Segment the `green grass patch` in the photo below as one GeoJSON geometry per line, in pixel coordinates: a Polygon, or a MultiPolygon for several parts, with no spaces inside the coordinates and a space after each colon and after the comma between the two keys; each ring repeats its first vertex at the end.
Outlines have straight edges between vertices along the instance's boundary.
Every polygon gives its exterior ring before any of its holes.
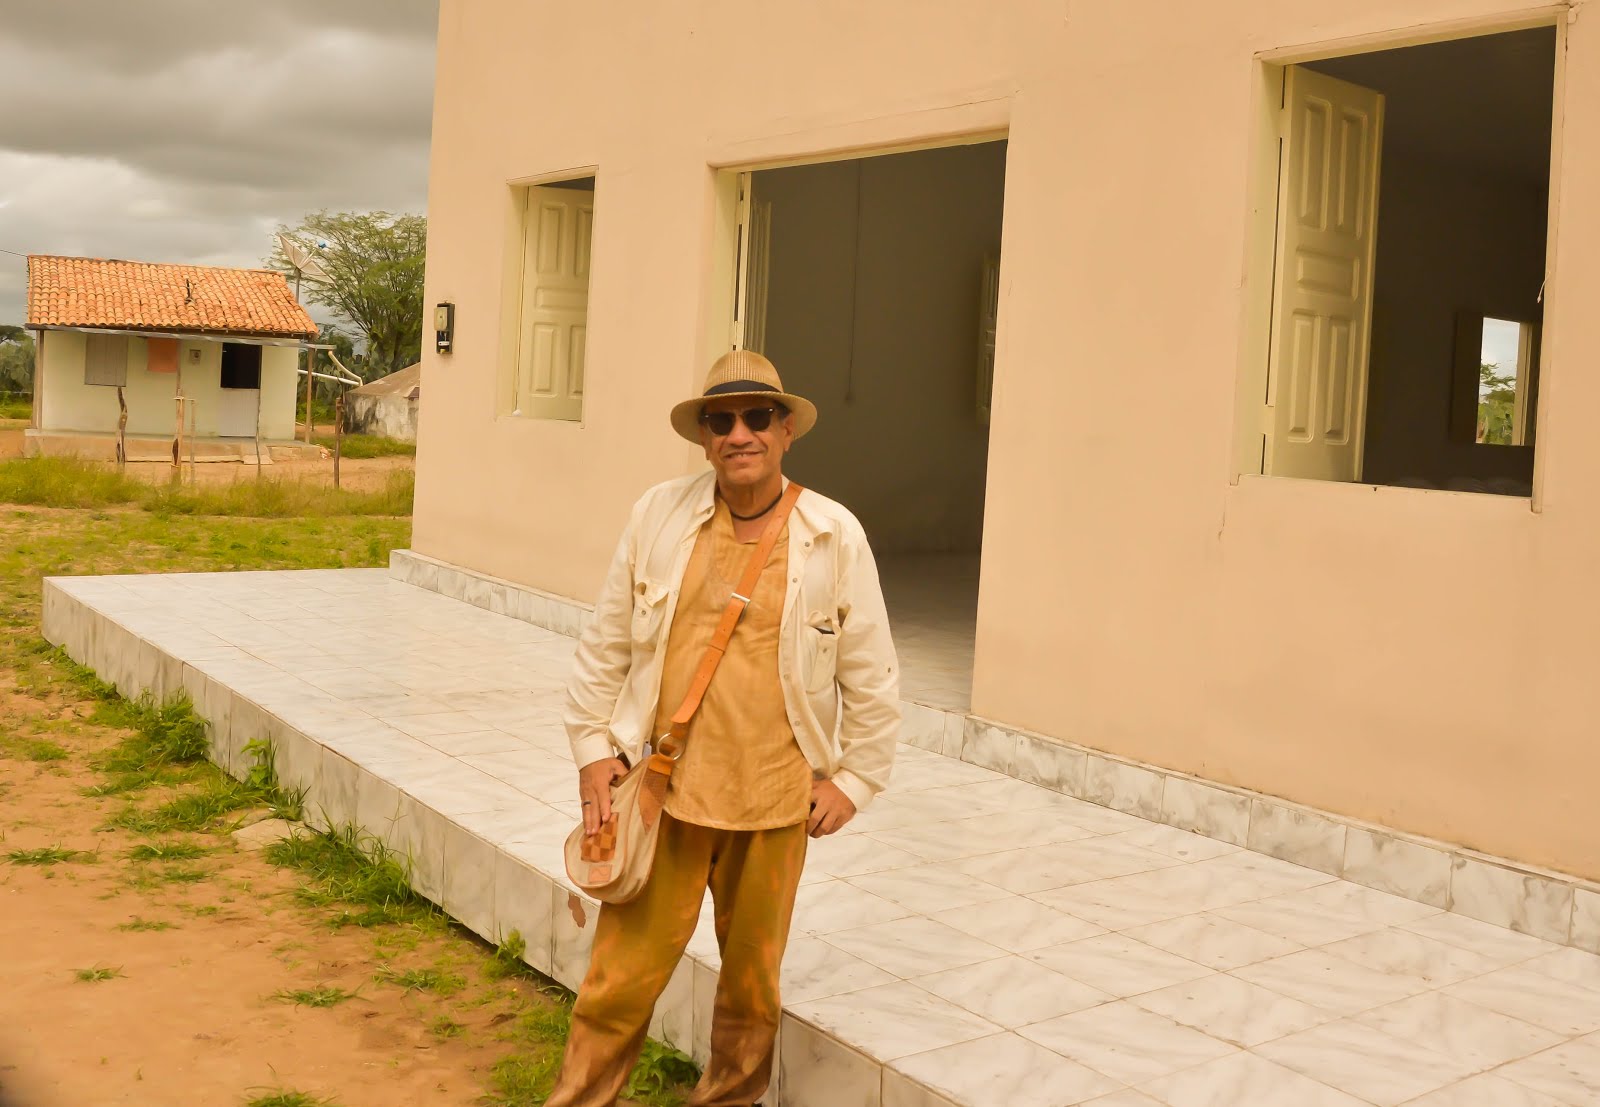
{"type": "Polygon", "coordinates": [[[206,870],[183,866],[169,866],[158,871],[154,876],[155,880],[161,883],[178,884],[189,884],[201,882],[209,878],[213,874],[206,870]]]}
{"type": "MultiPolygon", "coordinates": [[[[359,434],[345,434],[342,439],[339,452],[343,458],[360,459],[393,456],[403,456],[414,457],[416,453],[416,443],[406,442],[382,436],[359,434]]],[[[335,439],[331,436],[316,436],[315,442],[329,450],[333,450],[335,439]]]]}
{"type": "MultiPolygon", "coordinates": [[[[484,1100],[493,1107],[542,1107],[552,1089],[571,1022],[572,994],[554,984],[541,990],[545,1000],[524,1012],[516,1021],[508,1037],[517,1044],[516,1052],[497,1061],[491,1072],[491,1089],[484,1100]]],[[[701,1073],[689,1057],[651,1038],[647,1041],[623,1091],[623,1097],[651,1107],[678,1107],[701,1073]]]]}
{"type": "Polygon", "coordinates": [[[460,1036],[464,1033],[466,1028],[461,1024],[446,1016],[439,1016],[429,1025],[430,1032],[437,1038],[441,1040],[449,1040],[460,1036]]]}
{"type": "Polygon", "coordinates": [[[376,926],[399,923],[426,923],[444,925],[438,910],[412,890],[406,872],[395,856],[379,842],[362,839],[352,826],[337,831],[313,835],[298,834],[268,846],[264,854],[270,862],[297,870],[308,880],[296,893],[302,902],[330,910],[332,925],[376,926]]]}
{"type": "Polygon", "coordinates": [[[69,457],[36,457],[0,461],[0,502],[58,508],[101,508],[133,505],[159,516],[222,516],[264,518],[298,518],[344,516],[410,516],[415,484],[413,472],[393,472],[384,489],[374,492],[356,492],[333,489],[309,482],[278,479],[246,479],[215,485],[154,484],[121,474],[106,465],[69,457]]]}
{"type": "Polygon", "coordinates": [[[40,763],[50,763],[65,760],[70,756],[69,750],[57,743],[46,739],[15,737],[7,738],[0,735],[0,756],[15,757],[40,763]]]}
{"type": "Polygon", "coordinates": [[[315,1096],[301,1091],[279,1088],[277,1089],[253,1089],[246,1094],[252,1097],[243,1101],[243,1107],[337,1107],[335,1101],[329,1098],[315,1096]]]}
{"type": "Polygon", "coordinates": [[[376,982],[389,984],[402,988],[405,992],[422,991],[437,995],[453,995],[466,986],[466,979],[460,974],[446,972],[438,969],[421,969],[397,970],[383,968],[373,975],[376,982]]]}
{"type": "Polygon", "coordinates": [[[194,843],[178,841],[166,841],[138,845],[128,852],[129,858],[136,861],[155,861],[166,862],[196,859],[207,855],[210,851],[204,847],[194,843]]]}
{"type": "Polygon", "coordinates": [[[50,866],[62,863],[94,860],[94,855],[88,852],[57,847],[39,847],[41,848],[11,850],[6,853],[5,860],[12,865],[25,866],[50,866]]]}
{"type": "Polygon", "coordinates": [[[3,398],[0,402],[0,420],[32,422],[32,403],[31,399],[3,398]]]}
{"type": "Polygon", "coordinates": [[[140,503],[150,487],[107,466],[69,457],[36,457],[10,460],[0,464],[0,502],[63,508],[89,508],[140,503]]]}
{"type": "Polygon", "coordinates": [[[81,982],[101,982],[113,979],[123,975],[121,967],[99,966],[90,968],[75,970],[75,978],[81,982]]]}
{"type": "Polygon", "coordinates": [[[485,965],[485,975],[492,980],[499,980],[511,977],[527,977],[538,978],[542,975],[525,962],[526,942],[518,930],[514,929],[503,938],[485,965]]]}
{"type": "Polygon", "coordinates": [[[126,932],[154,932],[163,931],[175,928],[176,924],[162,920],[146,920],[138,916],[136,916],[127,922],[117,925],[116,930],[126,932]]]}
{"type": "Polygon", "coordinates": [[[218,771],[215,777],[196,790],[186,792],[148,809],[131,804],[108,820],[109,826],[144,835],[157,835],[178,832],[199,832],[213,828],[228,815],[259,805],[268,799],[260,790],[248,787],[223,775],[218,771]]]}
{"type": "Polygon", "coordinates": [[[272,998],[281,1002],[317,1008],[329,1008],[357,997],[357,993],[333,986],[319,986],[314,988],[293,990],[281,990],[273,994],[272,998]]]}
{"type": "Polygon", "coordinates": [[[392,473],[382,491],[370,492],[338,490],[306,482],[268,479],[238,481],[227,485],[191,487],[153,487],[141,506],[160,515],[234,516],[296,518],[332,516],[410,516],[416,483],[412,471],[392,473]]]}

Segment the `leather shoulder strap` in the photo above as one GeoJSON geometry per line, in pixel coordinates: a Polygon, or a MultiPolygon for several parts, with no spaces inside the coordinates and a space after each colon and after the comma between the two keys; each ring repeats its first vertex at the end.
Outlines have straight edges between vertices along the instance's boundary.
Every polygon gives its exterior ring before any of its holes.
{"type": "MultiPolygon", "coordinates": [[[[657,756],[675,761],[681,755],[689,723],[698,709],[729,644],[733,631],[747,606],[794,505],[804,489],[791,480],[765,528],[728,605],[725,609],[696,671],[684,700],[671,719],[671,728],[660,744],[657,756]]],[[[658,766],[656,771],[671,771],[664,766],[658,766]]]]}

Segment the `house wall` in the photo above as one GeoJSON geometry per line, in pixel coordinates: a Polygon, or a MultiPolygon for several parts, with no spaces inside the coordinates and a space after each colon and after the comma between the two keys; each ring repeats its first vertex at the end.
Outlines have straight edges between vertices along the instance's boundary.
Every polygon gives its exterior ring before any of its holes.
{"type": "MultiPolygon", "coordinates": [[[[1600,876],[1600,747],[1590,732],[1600,709],[1600,591],[1592,583],[1600,542],[1600,440],[1587,426],[1600,397],[1600,317],[1600,206],[1564,205],[1546,300],[1538,510],[1525,499],[1230,475],[1246,306],[1268,275],[1245,268],[1260,52],[1505,16],[1505,0],[1231,0],[1193,6],[1019,0],[1003,5],[764,6],[529,6],[510,0],[443,0],[432,154],[427,301],[457,304],[455,352],[427,352],[414,543],[419,552],[581,599],[593,597],[631,502],[649,484],[700,464],[665,425],[669,405],[692,392],[720,345],[709,336],[725,302],[716,166],[763,165],[1009,131],[1002,292],[973,699],[974,713],[1176,769],[1588,877],[1600,876]],[[494,416],[514,181],[599,166],[584,421],[562,425],[494,416]],[[1484,604],[1490,581],[1506,601],[1484,604]]],[[[1600,19],[1567,20],[1560,195],[1600,195],[1600,19]]]]}
{"type": "Polygon", "coordinates": [[[1380,191],[1364,480],[1379,482],[1416,477],[1438,480],[1455,476],[1532,478],[1533,450],[1451,442],[1450,416],[1456,313],[1463,310],[1522,320],[1538,320],[1546,243],[1546,193],[1522,182],[1476,176],[1457,167],[1411,161],[1386,149],[1380,191]]]}
{"type": "Polygon", "coordinates": [[[1004,144],[991,143],[888,157],[826,163],[757,175],[755,195],[772,203],[771,267],[765,348],[790,388],[814,401],[826,415],[792,454],[787,470],[795,479],[845,503],[858,515],[878,552],[978,551],[981,541],[988,434],[976,416],[977,337],[982,260],[999,251],[1005,163],[1004,144]]]}
{"type": "MultiPolygon", "coordinates": [[[[195,433],[204,436],[216,435],[222,343],[209,340],[180,342],[178,375],[148,372],[146,340],[130,336],[128,344],[128,369],[124,395],[129,415],[127,433],[169,435],[176,431],[176,394],[180,376],[184,395],[196,400],[195,433]],[[200,351],[200,362],[191,361],[191,350],[200,351]]],[[[41,429],[57,431],[115,432],[119,414],[115,387],[84,384],[86,335],[73,331],[44,331],[49,360],[42,375],[41,429]]],[[[290,347],[264,347],[262,363],[261,434],[264,439],[283,440],[293,438],[297,349],[290,347]]]]}

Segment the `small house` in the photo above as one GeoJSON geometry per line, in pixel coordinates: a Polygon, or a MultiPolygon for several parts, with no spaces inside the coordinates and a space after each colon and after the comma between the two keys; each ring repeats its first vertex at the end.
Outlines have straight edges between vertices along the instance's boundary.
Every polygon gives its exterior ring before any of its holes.
{"type": "Polygon", "coordinates": [[[346,427],[350,432],[376,435],[407,442],[416,442],[417,420],[420,397],[421,368],[419,362],[353,389],[346,395],[346,427]]]}
{"type": "Polygon", "coordinates": [[[289,445],[294,437],[299,351],[317,338],[317,327],[280,274],[272,271],[43,255],[28,257],[28,326],[36,332],[37,355],[34,411],[27,437],[27,453],[115,457],[115,439],[124,406],[129,455],[161,456],[182,425],[209,456],[238,452],[255,443],[289,445]]]}

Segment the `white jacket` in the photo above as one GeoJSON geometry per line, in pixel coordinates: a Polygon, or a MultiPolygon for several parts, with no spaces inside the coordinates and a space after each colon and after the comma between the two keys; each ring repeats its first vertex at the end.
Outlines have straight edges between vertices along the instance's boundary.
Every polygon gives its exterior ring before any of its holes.
{"type": "MultiPolygon", "coordinates": [[[[862,810],[887,785],[900,727],[898,668],[875,563],[861,525],[845,507],[808,489],[798,499],[788,522],[788,579],[780,633],[779,674],[790,722],[803,753],[817,775],[831,780],[862,810]]],[[[701,526],[714,514],[715,473],[708,472],[663,483],[647,491],[634,507],[595,605],[594,616],[579,640],[564,721],[578,767],[623,753],[636,764],[657,716],[663,654],[690,554],[701,526]]]]}

